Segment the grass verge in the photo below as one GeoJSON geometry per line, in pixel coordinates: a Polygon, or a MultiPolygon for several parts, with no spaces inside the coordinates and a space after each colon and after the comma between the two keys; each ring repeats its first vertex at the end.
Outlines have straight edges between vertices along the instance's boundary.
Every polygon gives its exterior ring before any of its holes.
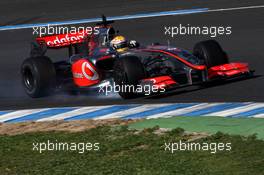
{"type": "Polygon", "coordinates": [[[235,118],[219,117],[215,117],[209,116],[211,117],[180,117],[160,118],[154,119],[144,120],[137,122],[131,124],[130,127],[136,129],[142,129],[156,126],[157,125],[162,128],[171,128],[171,129],[175,128],[180,127],[188,131],[199,132],[206,132],[212,134],[214,134],[219,131],[223,132],[223,133],[247,136],[251,135],[256,134],[257,138],[264,140],[264,119],[256,118],[235,118]]]}
{"type": "Polygon", "coordinates": [[[0,175],[11,174],[116,174],[142,174],[146,175],[187,174],[220,174],[252,174],[257,175],[263,174],[264,170],[264,141],[256,139],[254,135],[247,137],[235,136],[219,133],[209,136],[202,135],[198,138],[196,134],[186,134],[183,129],[178,128],[170,131],[164,131],[156,127],[142,130],[128,129],[126,124],[121,126],[100,126],[84,131],[71,133],[67,132],[39,132],[16,135],[0,135],[0,175]],[[188,140],[194,143],[231,143],[233,148],[229,151],[218,151],[214,154],[209,151],[175,151],[173,152],[165,150],[165,143],[177,143],[180,141],[187,143],[188,140]],[[82,154],[77,151],[43,151],[41,154],[38,150],[33,150],[33,143],[47,143],[47,141],[55,143],[99,143],[99,150],[85,151],[82,154]]]}

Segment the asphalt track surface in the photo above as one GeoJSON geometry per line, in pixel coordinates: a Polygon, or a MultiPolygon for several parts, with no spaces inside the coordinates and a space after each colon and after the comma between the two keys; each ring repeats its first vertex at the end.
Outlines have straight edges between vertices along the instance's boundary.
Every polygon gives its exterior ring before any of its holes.
{"type": "MultiPolygon", "coordinates": [[[[19,71],[21,63],[29,54],[29,43],[35,38],[32,34],[33,29],[24,29],[4,31],[0,31],[0,98],[0,109],[37,108],[44,107],[96,105],[138,103],[161,103],[184,102],[264,102],[264,61],[264,46],[263,41],[264,37],[264,8],[254,8],[251,9],[195,14],[176,16],[171,16],[118,21],[114,25],[120,32],[128,38],[137,40],[142,43],[147,44],[154,42],[158,42],[166,44],[169,39],[172,46],[173,45],[191,50],[196,42],[207,39],[211,39],[210,36],[194,35],[179,36],[172,38],[168,36],[164,35],[164,26],[178,26],[179,24],[195,26],[232,26],[232,34],[227,36],[220,36],[215,38],[223,47],[229,55],[232,61],[244,61],[249,63],[251,68],[255,70],[258,77],[250,79],[228,83],[203,89],[196,88],[189,88],[185,90],[181,90],[161,96],[153,98],[142,98],[130,100],[123,100],[118,97],[99,97],[87,95],[74,96],[65,94],[59,94],[48,97],[37,99],[32,99],[26,96],[23,90],[19,71]]],[[[110,2],[105,0],[89,1],[53,0],[55,1],[33,0],[27,0],[15,1],[1,0],[0,5],[0,26],[57,21],[69,20],[98,17],[102,14],[112,16],[164,11],[181,9],[202,8],[216,9],[249,6],[264,5],[261,0],[250,1],[244,2],[236,0],[192,0],[188,1],[150,0],[136,0],[132,1],[124,0],[118,0],[110,2]]],[[[60,52],[51,52],[52,58],[65,58],[67,54],[60,52]]]]}

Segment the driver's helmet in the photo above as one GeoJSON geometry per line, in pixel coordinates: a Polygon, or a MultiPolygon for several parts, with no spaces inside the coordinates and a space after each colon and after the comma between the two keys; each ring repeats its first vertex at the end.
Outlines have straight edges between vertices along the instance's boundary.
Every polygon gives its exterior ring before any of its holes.
{"type": "Polygon", "coordinates": [[[114,48],[117,52],[123,52],[128,49],[128,46],[126,38],[124,36],[118,35],[119,36],[115,36],[110,42],[110,46],[114,48]]]}

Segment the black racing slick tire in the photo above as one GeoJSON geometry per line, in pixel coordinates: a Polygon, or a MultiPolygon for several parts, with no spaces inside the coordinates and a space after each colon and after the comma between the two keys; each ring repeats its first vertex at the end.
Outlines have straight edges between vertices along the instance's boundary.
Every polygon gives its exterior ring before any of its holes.
{"type": "Polygon", "coordinates": [[[223,50],[218,42],[214,40],[207,40],[198,43],[195,45],[193,51],[193,55],[197,56],[200,59],[204,60],[205,64],[208,68],[224,64],[229,63],[227,55],[223,50]]]}
{"type": "Polygon", "coordinates": [[[120,58],[115,61],[114,66],[114,80],[115,84],[121,87],[119,93],[120,96],[125,99],[129,99],[134,98],[139,96],[139,94],[131,90],[135,90],[140,80],[145,78],[146,76],[145,70],[143,65],[138,57],[134,56],[126,56],[120,58]],[[133,86],[135,88],[130,88],[133,86]]]}
{"type": "Polygon", "coordinates": [[[26,92],[30,97],[35,98],[46,96],[52,93],[54,89],[56,81],[56,73],[55,68],[52,62],[48,57],[44,56],[38,56],[40,57],[35,57],[27,58],[22,64],[21,69],[22,79],[22,83],[26,92]]]}

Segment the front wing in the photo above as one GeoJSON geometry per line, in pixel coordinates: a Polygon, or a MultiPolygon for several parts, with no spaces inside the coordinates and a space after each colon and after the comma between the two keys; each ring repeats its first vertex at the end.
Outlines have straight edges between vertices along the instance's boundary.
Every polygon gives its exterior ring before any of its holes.
{"type": "Polygon", "coordinates": [[[189,86],[194,85],[210,82],[221,79],[222,80],[227,80],[240,77],[247,77],[254,74],[252,73],[255,71],[250,70],[247,63],[240,63],[236,62],[238,63],[230,63],[212,67],[207,70],[207,79],[203,81],[199,82],[194,82],[191,84],[182,84],[178,82],[169,75],[153,77],[151,78],[147,78],[140,81],[140,85],[144,85],[148,84],[152,86],[154,85],[159,89],[163,89],[170,90],[189,86]]]}
{"type": "Polygon", "coordinates": [[[208,76],[209,80],[216,78],[232,78],[238,76],[240,76],[246,74],[250,74],[251,72],[247,63],[242,63],[236,62],[238,63],[230,63],[217,66],[212,67],[208,69],[208,76]]]}

